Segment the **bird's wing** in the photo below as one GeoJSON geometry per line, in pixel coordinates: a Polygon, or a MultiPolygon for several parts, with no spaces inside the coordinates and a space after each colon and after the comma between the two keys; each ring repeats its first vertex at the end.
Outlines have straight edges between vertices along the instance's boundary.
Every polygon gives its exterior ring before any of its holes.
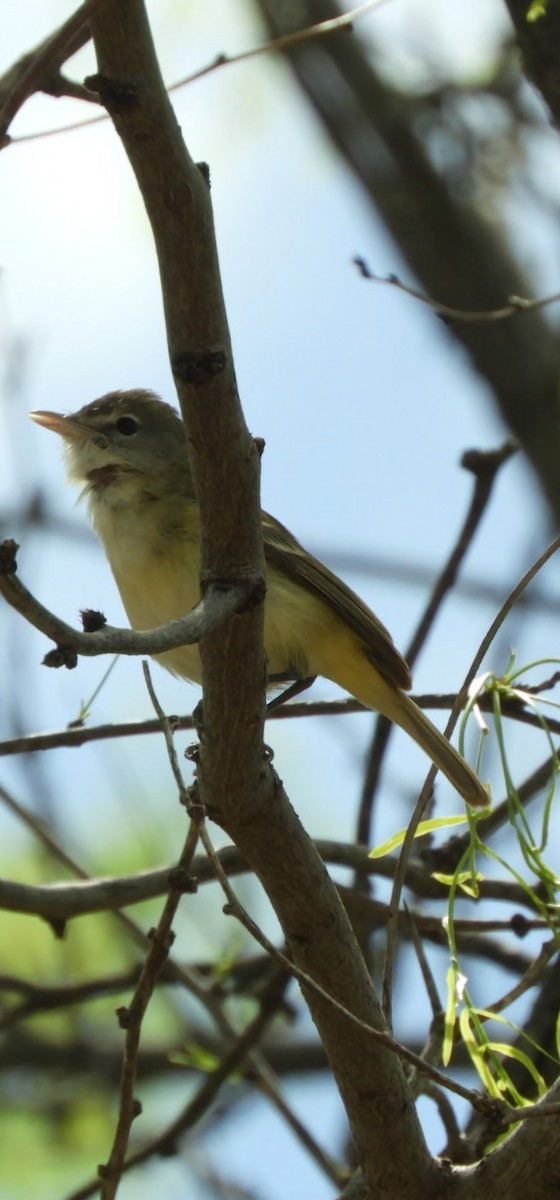
{"type": "Polygon", "coordinates": [[[408,690],[411,686],[411,675],[407,664],[395,646],[389,633],[378,619],[356,594],[322,563],[307,552],[281,523],[267,513],[263,513],[263,531],[265,558],[272,565],[302,587],[321,599],[358,637],[362,643],[367,657],[385,679],[394,686],[408,690]]]}

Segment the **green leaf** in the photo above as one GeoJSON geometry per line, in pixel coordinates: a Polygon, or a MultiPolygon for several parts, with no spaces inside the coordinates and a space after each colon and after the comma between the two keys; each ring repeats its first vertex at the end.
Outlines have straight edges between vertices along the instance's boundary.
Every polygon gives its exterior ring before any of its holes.
{"type": "Polygon", "coordinates": [[[464,893],[476,899],[479,897],[479,889],[477,885],[485,878],[480,872],[465,871],[451,875],[438,872],[433,872],[431,877],[446,886],[450,887],[454,886],[461,889],[464,893]]]}
{"type": "Polygon", "coordinates": [[[529,23],[534,23],[542,18],[546,16],[548,5],[548,0],[532,0],[526,15],[526,21],[529,23]]]}
{"type": "Polygon", "coordinates": [[[486,1062],[480,1046],[476,1040],[471,1024],[471,1011],[464,1007],[459,1018],[459,1027],[465,1047],[488,1093],[496,1099],[503,1099],[502,1095],[486,1062]]]}
{"type": "MultiPolygon", "coordinates": [[[[528,1055],[515,1046],[513,1046],[508,1043],[501,1043],[492,1041],[487,1044],[486,1050],[495,1052],[518,1062],[523,1065],[531,1076],[537,1087],[540,1098],[547,1092],[547,1086],[542,1076],[528,1055]]],[[[523,1105],[531,1105],[534,1101],[518,1095],[519,1099],[523,1105]]]]}
{"type": "MultiPolygon", "coordinates": [[[[421,837],[439,829],[448,828],[467,823],[468,816],[455,816],[429,819],[420,823],[415,834],[415,838],[421,837]]],[[[370,851],[368,857],[373,859],[382,857],[398,848],[403,844],[407,831],[407,826],[395,834],[386,842],[370,851]]]]}
{"type": "Polygon", "coordinates": [[[444,1031],[442,1045],[442,1062],[444,1066],[448,1066],[451,1059],[454,1041],[454,1032],[456,1020],[456,1010],[457,1002],[455,980],[456,972],[452,965],[448,970],[447,975],[447,1004],[444,1022],[444,1031]]]}
{"type": "Polygon", "coordinates": [[[186,1067],[199,1071],[206,1074],[212,1074],[217,1068],[221,1061],[219,1057],[196,1043],[192,1043],[181,1050],[174,1052],[169,1059],[175,1065],[186,1067]]]}

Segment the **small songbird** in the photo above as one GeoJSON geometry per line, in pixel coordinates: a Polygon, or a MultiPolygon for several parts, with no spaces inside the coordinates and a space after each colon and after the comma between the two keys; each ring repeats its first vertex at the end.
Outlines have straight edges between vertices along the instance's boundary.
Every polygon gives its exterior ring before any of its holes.
{"type": "MultiPolygon", "coordinates": [[[[185,429],[178,412],[147,390],[109,393],[68,416],[48,411],[32,412],[33,421],[59,434],[64,440],[69,480],[82,484],[94,529],[101,539],[132,628],[146,630],[187,614],[200,599],[200,518],[190,470],[185,429]]],[[[323,564],[304,549],[284,526],[263,512],[263,533],[267,575],[264,628],[268,676],[300,681],[319,674],[335,682],[369,708],[382,713],[409,734],[440,769],[469,805],[487,806],[488,793],[470,767],[406,693],[411,686],[410,670],[385,628],[360,598],[323,564]]],[[[194,682],[202,681],[198,645],[186,645],[154,656],[171,672],[194,682]]]]}

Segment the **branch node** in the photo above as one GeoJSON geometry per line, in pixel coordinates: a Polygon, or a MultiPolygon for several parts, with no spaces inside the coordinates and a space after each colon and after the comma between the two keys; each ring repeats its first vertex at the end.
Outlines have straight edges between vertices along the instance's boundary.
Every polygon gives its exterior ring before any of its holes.
{"type": "Polygon", "coordinates": [[[63,940],[66,930],[67,922],[63,919],[55,919],[51,918],[48,922],[56,940],[63,940]]]}
{"type": "Polygon", "coordinates": [[[377,278],[370,268],[366,260],[360,256],[355,256],[352,260],[353,263],[357,268],[363,279],[374,280],[377,278]]]}
{"type": "Polygon", "coordinates": [[[202,176],[209,190],[210,190],[211,186],[211,177],[209,164],[203,161],[196,163],[197,168],[202,176]]]}
{"type": "Polygon", "coordinates": [[[266,594],[266,579],[261,575],[252,578],[238,579],[222,579],[208,575],[202,572],[200,583],[202,596],[206,597],[210,591],[225,592],[232,588],[237,589],[243,589],[245,594],[236,611],[237,613],[248,612],[264,601],[266,594]]]}
{"type": "Polygon", "coordinates": [[[138,107],[138,90],[135,84],[129,81],[112,79],[100,73],[87,76],[84,80],[84,84],[87,89],[98,94],[102,104],[110,114],[128,111],[138,107]]]}
{"type": "Polygon", "coordinates": [[[501,447],[494,450],[486,451],[475,449],[467,450],[462,456],[460,462],[461,467],[479,478],[487,476],[493,476],[501,466],[519,450],[520,443],[514,438],[508,438],[501,447]]]}
{"type": "Polygon", "coordinates": [[[175,891],[179,891],[185,894],[196,894],[198,890],[198,882],[196,878],[191,875],[182,866],[176,866],[169,873],[169,883],[171,888],[175,891]]]}
{"type": "Polygon", "coordinates": [[[15,540],[10,538],[3,541],[0,545],[0,574],[5,576],[12,575],[17,573],[17,565],[16,558],[19,545],[15,540]]]}
{"type": "Polygon", "coordinates": [[[129,1007],[125,1006],[120,1006],[115,1011],[118,1021],[119,1027],[124,1030],[128,1029],[130,1027],[131,1019],[131,1011],[129,1007]]]}
{"type": "Polygon", "coordinates": [[[101,611],[89,609],[80,609],[80,616],[84,633],[93,633],[98,631],[107,624],[107,620],[105,616],[101,611]]]}
{"type": "Polygon", "coordinates": [[[511,928],[516,937],[522,939],[530,932],[531,926],[524,914],[518,912],[513,914],[510,921],[511,928]]]}
{"type": "Polygon", "coordinates": [[[198,785],[196,781],[190,788],[186,789],[184,803],[188,816],[195,826],[199,826],[204,821],[206,814],[206,808],[200,799],[198,785]]]}
{"type": "Polygon", "coordinates": [[[59,645],[54,649],[46,653],[42,661],[42,665],[57,669],[61,667],[65,667],[70,670],[77,666],[78,656],[75,650],[69,646],[59,645]]]}
{"type": "Polygon", "coordinates": [[[199,350],[181,352],[173,356],[171,364],[174,377],[184,383],[195,386],[205,386],[212,382],[216,377],[223,374],[227,366],[227,355],[223,349],[204,348],[199,350]]]}
{"type": "Polygon", "coordinates": [[[173,1138],[169,1138],[163,1142],[158,1147],[158,1155],[163,1158],[169,1158],[177,1156],[178,1151],[177,1141],[173,1138]]]}

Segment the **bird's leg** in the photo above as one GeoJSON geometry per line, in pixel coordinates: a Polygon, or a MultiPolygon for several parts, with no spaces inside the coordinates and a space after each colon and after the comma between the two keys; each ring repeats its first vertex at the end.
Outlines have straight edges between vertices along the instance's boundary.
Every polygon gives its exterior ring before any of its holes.
{"type": "MultiPolygon", "coordinates": [[[[299,695],[306,690],[315,682],[316,676],[292,680],[291,684],[267,704],[267,715],[276,709],[288,701],[299,695]]],[[[292,677],[285,674],[276,674],[268,677],[268,685],[284,682],[288,682],[292,677]]]]}

